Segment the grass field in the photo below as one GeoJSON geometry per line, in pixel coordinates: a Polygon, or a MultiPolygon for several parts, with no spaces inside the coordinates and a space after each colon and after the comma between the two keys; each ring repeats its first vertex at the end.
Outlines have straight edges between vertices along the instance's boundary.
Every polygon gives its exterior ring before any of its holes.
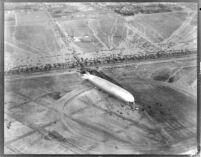
{"type": "MultiPolygon", "coordinates": [[[[59,53],[61,50],[60,42],[55,35],[55,34],[52,23],[51,23],[50,19],[46,13],[42,11],[35,11],[33,12],[23,12],[25,13],[20,12],[16,13],[15,18],[16,16],[16,25],[12,25],[5,23],[5,61],[6,59],[5,66],[5,70],[10,69],[17,66],[22,66],[30,64],[35,65],[39,63],[43,63],[47,62],[48,58],[48,57],[53,56],[59,53]],[[49,56],[44,59],[45,58],[40,56],[49,56]]],[[[48,60],[52,60],[52,57],[51,59],[48,60]]]]}
{"type": "Polygon", "coordinates": [[[50,25],[51,23],[50,19],[45,11],[31,11],[33,12],[28,12],[16,13],[16,17],[17,25],[37,25],[35,24],[42,25],[40,24],[44,25],[42,24],[46,25],[50,25]]]}
{"type": "Polygon", "coordinates": [[[112,14],[108,14],[105,16],[101,16],[97,19],[81,20],[63,21],[60,21],[60,23],[65,30],[67,34],[74,37],[79,39],[79,41],[74,41],[75,44],[79,46],[81,50],[85,53],[91,52],[98,51],[104,48],[104,49],[121,48],[123,47],[127,49],[127,48],[131,48],[145,50],[149,49],[153,50],[157,48],[149,41],[148,41],[139,34],[137,34],[134,30],[130,30],[126,25],[126,21],[122,18],[115,16],[112,14]],[[132,36],[131,34],[128,40],[128,33],[129,31],[133,31],[132,36]],[[89,41],[86,41],[86,37],[87,39],[89,41]]]}
{"type": "MultiPolygon", "coordinates": [[[[15,75],[6,75],[4,85],[4,153],[23,154],[147,154],[180,154],[188,152],[195,154],[197,147],[197,135],[196,131],[197,123],[197,101],[197,68],[195,56],[191,55],[189,59],[184,57],[153,60],[145,60],[133,63],[125,61],[114,65],[110,64],[97,67],[100,76],[114,83],[120,84],[120,86],[132,93],[136,101],[137,110],[113,96],[109,95],[82,78],[81,73],[67,70],[43,72],[15,75]]],[[[18,10],[13,11],[12,16],[6,18],[7,21],[12,20],[16,22],[5,22],[5,40],[4,44],[5,52],[5,69],[29,64],[46,63],[52,64],[63,60],[66,53],[78,52],[83,51],[82,55],[99,57],[99,53],[116,53],[120,47],[124,53],[158,52],[160,45],[175,43],[170,49],[192,48],[197,43],[196,34],[197,28],[195,19],[197,16],[194,12],[194,5],[182,5],[186,11],[138,15],[125,17],[108,10],[104,6],[93,3],[70,3],[67,7],[60,5],[54,5],[51,12],[51,2],[46,5],[40,5],[40,9],[44,11],[18,10]],[[73,6],[70,10],[66,8],[73,6]],[[57,19],[57,15],[62,16],[57,19]]]]}
{"type": "Polygon", "coordinates": [[[126,44],[128,44],[135,49],[147,51],[148,53],[148,50],[155,50],[156,48],[156,46],[155,46],[150,42],[143,38],[143,37],[136,33],[134,33],[130,39],[126,44]]]}
{"type": "Polygon", "coordinates": [[[89,27],[88,20],[74,20],[70,21],[60,21],[61,26],[62,26],[66,33],[72,37],[80,39],[78,40],[80,41],[75,41],[74,43],[79,46],[81,50],[85,53],[99,51],[102,47],[101,43],[95,38],[93,33],[91,29],[89,27]]]}
{"type": "Polygon", "coordinates": [[[98,20],[94,21],[93,26],[94,26],[94,30],[96,31],[98,36],[105,45],[107,45],[108,48],[113,48],[111,47],[118,48],[121,42],[125,40],[127,35],[126,33],[127,29],[125,25],[125,21],[121,18],[113,16],[105,16],[107,17],[103,17],[98,20]]]}
{"type": "Polygon", "coordinates": [[[92,31],[88,28],[88,20],[84,20],[86,19],[82,20],[75,20],[69,21],[71,20],[67,21],[60,21],[60,22],[62,26],[65,30],[67,34],[71,36],[78,37],[91,36],[93,35],[92,31]]]}
{"type": "MultiPolygon", "coordinates": [[[[186,90],[192,84],[188,81],[194,79],[195,75],[195,60],[186,60],[179,62],[167,62],[146,64],[142,64],[124,68],[106,69],[101,70],[116,81],[133,94],[140,110],[134,112],[129,106],[115,98],[99,90],[87,81],[83,81],[77,73],[23,79],[5,82],[5,114],[11,116],[14,120],[10,123],[11,127],[9,130],[13,135],[6,139],[6,150],[12,148],[24,153],[65,153],[70,150],[70,153],[122,153],[149,153],[163,153],[167,154],[171,151],[174,154],[179,154],[196,149],[196,96],[191,94],[193,90],[186,90]],[[154,80],[155,76],[165,74],[160,71],[164,71],[172,76],[175,71],[176,82],[170,83],[166,80],[154,80]],[[27,136],[20,137],[12,129],[16,122],[15,119],[25,126],[19,126],[19,130],[27,126],[27,136]],[[51,145],[56,145],[55,147],[50,149],[51,145]],[[31,128],[32,132],[28,129],[31,128]]],[[[6,121],[9,122],[9,117],[6,121]]]]}
{"type": "Polygon", "coordinates": [[[165,41],[163,42],[170,43],[175,43],[175,47],[172,48],[178,47],[189,48],[187,47],[195,49],[197,48],[197,25],[196,27],[197,19],[197,15],[196,13],[192,15],[191,16],[187,21],[179,30],[175,31],[175,33],[165,41]]]}
{"type": "Polygon", "coordinates": [[[109,51],[106,53],[116,53],[116,51],[120,49],[127,53],[142,53],[156,52],[162,49],[179,49],[183,48],[196,49],[197,38],[196,13],[192,9],[194,6],[190,4],[186,5],[182,4],[183,8],[182,11],[173,11],[164,13],[138,14],[133,16],[125,17],[106,9],[103,5],[95,5],[91,3],[75,4],[77,3],[70,3],[65,5],[63,4],[59,6],[55,5],[38,5],[40,10],[23,10],[8,12],[10,11],[5,11],[5,40],[13,50],[7,46],[5,55],[6,60],[6,69],[10,69],[17,66],[30,64],[34,65],[43,63],[54,62],[65,62],[65,59],[59,59],[53,56],[62,56],[71,53],[71,47],[79,54],[83,54],[80,57],[96,58],[98,53],[99,54],[105,51],[109,51]],[[73,41],[69,49],[69,43],[66,43],[65,35],[69,36],[73,41]],[[28,56],[35,59],[28,59],[28,56]],[[15,59],[11,59],[13,54],[15,59]],[[23,53],[25,52],[29,53],[26,55],[23,53]],[[71,10],[67,10],[70,6],[71,10]]]}
{"type": "Polygon", "coordinates": [[[157,42],[161,40],[161,39],[163,40],[167,38],[177,29],[178,29],[185,20],[187,17],[187,13],[185,12],[173,12],[169,13],[154,14],[142,15],[138,15],[134,17],[132,21],[129,22],[133,24],[132,25],[138,29],[142,29],[147,36],[154,42],[157,42]],[[155,32],[156,36],[159,36],[160,38],[155,40],[152,34],[147,30],[151,30],[151,32],[155,32]]]}
{"type": "Polygon", "coordinates": [[[48,55],[55,54],[53,53],[60,50],[60,49],[53,32],[50,28],[38,25],[34,25],[30,26],[20,26],[16,27],[15,37],[18,43],[19,42],[24,44],[22,45],[26,45],[25,49],[26,49],[28,48],[39,51],[37,52],[42,54],[41,55],[47,54],[48,55]],[[28,32],[30,33],[27,33],[28,32]]]}
{"type": "Polygon", "coordinates": [[[5,38],[5,61],[6,59],[5,65],[6,69],[10,69],[10,68],[22,65],[32,64],[34,65],[41,62],[41,63],[46,61],[39,56],[52,56],[59,53],[61,49],[52,30],[52,29],[45,27],[42,25],[32,25],[34,26],[28,25],[24,26],[16,26],[6,27],[5,38]],[[14,66],[9,66],[12,64],[14,66]]]}

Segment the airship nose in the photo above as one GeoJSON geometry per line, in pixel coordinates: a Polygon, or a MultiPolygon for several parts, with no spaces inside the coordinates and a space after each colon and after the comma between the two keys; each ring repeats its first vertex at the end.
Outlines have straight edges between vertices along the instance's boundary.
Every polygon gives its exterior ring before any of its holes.
{"type": "Polygon", "coordinates": [[[135,101],[133,95],[129,94],[127,97],[127,101],[130,102],[134,102],[135,101]]]}

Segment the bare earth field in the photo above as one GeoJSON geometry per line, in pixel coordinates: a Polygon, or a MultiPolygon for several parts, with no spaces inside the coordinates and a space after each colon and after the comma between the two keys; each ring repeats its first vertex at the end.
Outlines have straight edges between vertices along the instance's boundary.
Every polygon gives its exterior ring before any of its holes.
{"type": "Polygon", "coordinates": [[[56,75],[6,81],[5,86],[5,153],[12,153],[55,154],[94,153],[98,154],[119,153],[124,154],[137,153],[165,153],[180,154],[191,151],[191,153],[196,151],[196,72],[196,64],[194,59],[187,59],[181,61],[177,60],[173,61],[155,62],[134,64],[127,67],[102,67],[101,71],[119,83],[134,95],[137,102],[138,110],[133,111],[128,105],[101,91],[96,88],[87,81],[81,79],[78,73],[74,72],[56,75]],[[174,78],[170,82],[169,78],[174,78]]]}
{"type": "Polygon", "coordinates": [[[26,9],[28,10],[5,11],[5,61],[5,69],[7,70],[21,66],[37,65],[38,64],[43,65],[51,62],[54,63],[62,63],[68,60],[73,51],[76,51],[80,57],[87,58],[96,58],[103,53],[110,55],[117,52],[133,54],[156,52],[162,50],[170,50],[193,49],[197,49],[197,16],[196,9],[191,8],[195,5],[182,4],[183,8],[181,11],[177,11],[173,10],[170,12],[143,14],[137,14],[133,16],[122,16],[106,8],[107,4],[97,5],[90,3],[69,3],[62,6],[56,6],[52,5],[50,8],[48,4],[41,4],[35,7],[40,8],[37,10],[26,9]],[[14,50],[7,49],[8,45],[14,50]],[[116,52],[113,50],[120,50],[116,52]]]}
{"type": "Polygon", "coordinates": [[[16,22],[15,25],[5,24],[5,61],[6,59],[5,69],[9,69],[14,67],[21,66],[30,65],[43,64],[47,62],[55,62],[49,57],[54,56],[61,54],[61,49],[62,41],[58,40],[54,31],[54,26],[51,22],[51,20],[48,16],[46,12],[38,11],[39,12],[16,13],[14,17],[16,22]],[[9,45],[10,49],[7,49],[9,45]],[[12,47],[13,51],[10,50],[12,47]]]}
{"type": "MultiPolygon", "coordinates": [[[[158,37],[159,35],[161,38],[158,42],[162,39],[162,40],[167,38],[177,29],[178,29],[185,20],[186,19],[188,14],[185,12],[172,12],[170,13],[151,14],[145,15],[141,14],[143,15],[134,16],[133,20],[131,21],[130,21],[137,29],[141,29],[141,31],[151,30],[153,31],[147,31],[147,33],[152,32],[158,33],[158,37]]],[[[153,41],[153,42],[157,42],[157,38],[151,37],[148,36],[152,35],[151,33],[146,35],[153,41]]]]}
{"type": "Polygon", "coordinates": [[[196,63],[197,37],[197,15],[196,4],[181,3],[177,5],[172,3],[152,4],[138,4],[132,3],[131,7],[127,3],[88,3],[5,3],[5,38],[4,45],[5,49],[4,56],[5,64],[4,101],[4,154],[11,154],[171,154],[195,154],[197,150],[197,101],[197,67],[196,63]],[[127,104],[100,90],[84,79],[78,71],[80,69],[78,59],[89,68],[94,68],[94,74],[117,84],[132,93],[136,101],[137,111],[127,104]],[[77,61],[77,66],[71,63],[77,61]],[[130,8],[132,12],[128,13],[130,8]]]}

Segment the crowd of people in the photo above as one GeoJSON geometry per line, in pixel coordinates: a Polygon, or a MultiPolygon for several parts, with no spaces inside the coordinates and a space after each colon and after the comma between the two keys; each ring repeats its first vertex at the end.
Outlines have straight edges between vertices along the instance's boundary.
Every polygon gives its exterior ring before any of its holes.
{"type": "Polygon", "coordinates": [[[195,53],[195,54],[198,53],[194,50],[179,50],[175,51],[171,51],[167,52],[163,51],[160,51],[156,53],[135,54],[123,55],[111,55],[106,57],[90,59],[86,58],[80,58],[80,60],[79,64],[77,60],[71,61],[64,63],[57,63],[41,65],[25,67],[17,67],[10,70],[6,71],[5,72],[6,75],[24,73],[43,72],[47,71],[65,69],[69,69],[78,68],[80,65],[81,64],[85,66],[98,66],[102,64],[111,64],[120,63],[126,61],[139,61],[146,60],[163,58],[168,57],[178,57],[183,55],[187,55],[195,53]]]}

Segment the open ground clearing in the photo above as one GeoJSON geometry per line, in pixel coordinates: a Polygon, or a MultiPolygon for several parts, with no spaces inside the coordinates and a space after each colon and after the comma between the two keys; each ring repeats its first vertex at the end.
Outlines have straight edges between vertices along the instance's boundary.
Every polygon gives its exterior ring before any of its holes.
{"type": "Polygon", "coordinates": [[[177,61],[135,65],[126,67],[110,68],[103,68],[100,70],[119,83],[126,89],[130,91],[135,97],[139,111],[134,111],[126,104],[110,96],[96,88],[87,81],[83,81],[78,73],[72,73],[55,76],[46,76],[5,82],[5,127],[8,131],[10,136],[5,138],[5,152],[24,153],[48,153],[53,154],[57,153],[61,154],[82,153],[120,153],[124,154],[135,153],[166,153],[181,154],[196,149],[196,95],[191,94],[195,91],[196,87],[192,86],[192,82],[196,80],[195,72],[196,66],[195,60],[189,59],[181,62],[177,61]],[[23,129],[25,131],[21,134],[15,133],[16,125],[19,133],[23,129]],[[168,82],[171,76],[176,78],[172,82],[168,82]]]}
{"type": "MultiPolygon", "coordinates": [[[[4,129],[4,153],[9,154],[95,154],[118,154],[139,154],[143,153],[152,154],[182,154],[190,151],[195,153],[197,148],[196,137],[196,101],[197,97],[196,93],[197,81],[195,55],[188,58],[183,56],[169,59],[129,62],[122,62],[115,65],[110,64],[98,66],[98,71],[94,70],[94,74],[119,84],[134,95],[136,102],[137,110],[100,90],[87,81],[82,79],[80,74],[73,69],[52,70],[46,73],[43,72],[5,76],[4,129]]],[[[182,11],[175,8],[168,12],[144,14],[140,14],[132,16],[125,16],[118,14],[113,10],[108,9],[107,3],[100,4],[90,3],[71,3],[65,6],[61,3],[56,5],[42,3],[34,7],[19,5],[9,7],[15,7],[5,12],[5,70],[20,66],[60,63],[67,62],[75,53],[79,57],[99,58],[100,56],[116,54],[129,54],[156,53],[160,51],[188,49],[187,53],[196,49],[197,37],[197,17],[195,5],[181,3],[182,11]]]]}
{"type": "Polygon", "coordinates": [[[100,56],[104,53],[110,55],[117,53],[129,53],[133,54],[155,52],[161,50],[172,49],[176,50],[185,49],[196,49],[197,37],[197,28],[196,23],[197,15],[193,5],[182,4],[182,11],[173,10],[170,12],[143,14],[139,14],[132,16],[122,16],[107,8],[108,4],[98,5],[91,3],[76,4],[72,3],[70,4],[61,4],[61,6],[57,6],[49,4],[43,4],[37,5],[38,9],[36,9],[34,5],[32,10],[30,6],[25,10],[10,10],[5,12],[5,45],[10,44],[15,49],[11,52],[6,48],[5,55],[6,60],[5,65],[5,69],[11,69],[15,67],[41,64],[64,62],[70,57],[68,57],[74,50],[80,57],[87,58],[96,58],[100,56]],[[27,51],[27,55],[23,54],[27,51]],[[15,57],[11,56],[15,53],[15,57]]]}

